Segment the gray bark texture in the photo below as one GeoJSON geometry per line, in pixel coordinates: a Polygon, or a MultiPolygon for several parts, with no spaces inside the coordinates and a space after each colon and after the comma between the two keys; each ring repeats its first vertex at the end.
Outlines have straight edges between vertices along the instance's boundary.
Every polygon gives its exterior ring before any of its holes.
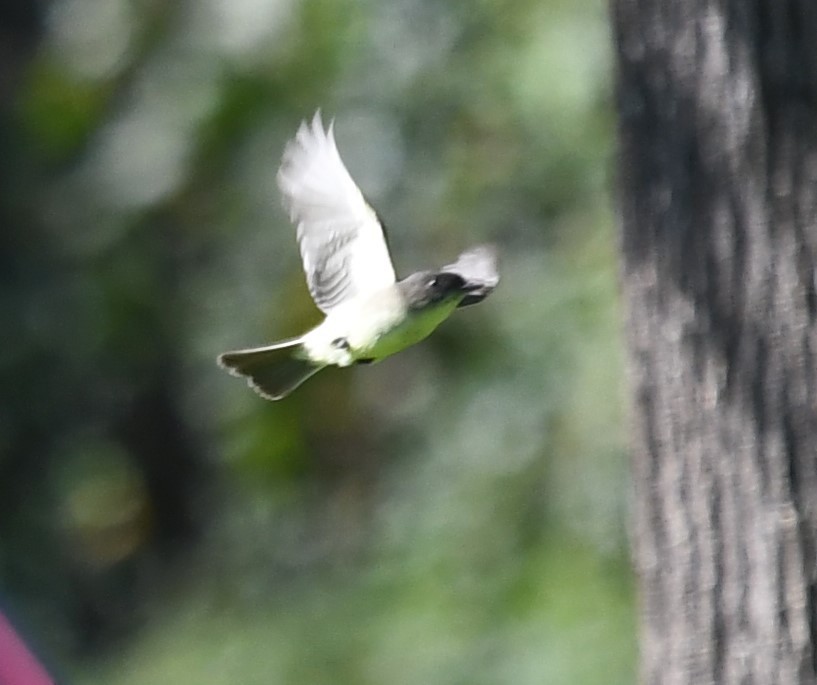
{"type": "Polygon", "coordinates": [[[642,683],[676,685],[699,683],[755,685],[816,684],[817,583],[817,322],[817,0],[611,0],[617,63],[617,105],[619,113],[618,187],[623,259],[622,282],[626,311],[633,405],[634,550],[640,590],[642,683]]]}

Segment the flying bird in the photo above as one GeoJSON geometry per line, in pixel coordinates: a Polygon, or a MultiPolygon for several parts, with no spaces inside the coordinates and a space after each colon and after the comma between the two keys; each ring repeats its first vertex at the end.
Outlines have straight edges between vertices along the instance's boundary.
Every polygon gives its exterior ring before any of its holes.
{"type": "Polygon", "coordinates": [[[463,252],[455,262],[436,270],[419,271],[397,281],[382,224],[345,167],[335,143],[332,121],[325,130],[318,110],[311,122],[302,122],[294,138],[286,146],[276,179],[291,219],[297,227],[297,238],[308,288],[315,303],[326,315],[320,324],[303,335],[264,346],[226,352],[217,357],[220,365],[234,375],[245,377],[251,387],[268,400],[281,400],[318,371],[332,365],[341,367],[379,361],[424,339],[457,308],[474,304],[488,296],[499,282],[495,247],[483,244],[463,252]]]}

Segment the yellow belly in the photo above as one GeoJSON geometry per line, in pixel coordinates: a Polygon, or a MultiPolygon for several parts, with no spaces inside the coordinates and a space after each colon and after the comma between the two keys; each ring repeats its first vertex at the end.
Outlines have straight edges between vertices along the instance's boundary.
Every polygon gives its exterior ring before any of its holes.
{"type": "Polygon", "coordinates": [[[446,319],[450,316],[457,305],[457,299],[441,303],[428,310],[416,313],[410,312],[400,324],[380,334],[372,344],[352,348],[351,352],[356,360],[364,359],[378,361],[394,354],[424,339],[446,319]]]}
{"type": "Polygon", "coordinates": [[[347,366],[361,360],[377,361],[394,354],[424,339],[443,321],[452,313],[461,297],[455,297],[421,311],[408,310],[398,292],[394,290],[382,292],[370,297],[350,301],[333,310],[321,324],[304,336],[302,356],[317,364],[326,365],[347,366]]]}

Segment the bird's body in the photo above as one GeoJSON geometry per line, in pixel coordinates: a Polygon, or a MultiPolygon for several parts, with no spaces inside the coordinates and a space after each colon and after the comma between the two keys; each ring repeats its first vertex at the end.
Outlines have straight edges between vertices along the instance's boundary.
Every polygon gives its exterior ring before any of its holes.
{"type": "Polygon", "coordinates": [[[393,287],[386,287],[373,293],[356,297],[341,304],[329,313],[323,322],[303,336],[303,347],[309,358],[325,360],[328,364],[346,367],[362,359],[379,359],[385,357],[383,346],[390,332],[396,332],[397,328],[408,323],[406,319],[407,306],[398,290],[393,287]]]}
{"type": "Polygon", "coordinates": [[[399,288],[389,287],[370,295],[361,296],[340,305],[328,315],[322,323],[303,336],[302,344],[307,357],[324,361],[327,365],[348,366],[357,362],[379,361],[416,343],[428,336],[456,307],[461,297],[456,295],[450,298],[440,307],[412,312],[399,288]]]}
{"type": "Polygon", "coordinates": [[[223,353],[218,362],[233,374],[246,377],[253,388],[268,399],[281,399],[323,367],[377,362],[423,340],[458,307],[484,300],[498,282],[494,249],[484,245],[464,252],[456,263],[437,271],[417,272],[397,282],[381,224],[374,210],[368,205],[343,164],[336,147],[331,126],[326,132],[317,113],[310,126],[304,122],[286,149],[277,181],[295,223],[309,289],[317,305],[327,314],[325,320],[304,335],[270,345],[223,353]]]}

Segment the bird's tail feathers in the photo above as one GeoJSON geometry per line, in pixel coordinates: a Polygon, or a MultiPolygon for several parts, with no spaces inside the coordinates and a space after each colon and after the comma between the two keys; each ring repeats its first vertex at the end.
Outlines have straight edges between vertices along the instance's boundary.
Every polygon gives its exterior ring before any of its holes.
{"type": "Polygon", "coordinates": [[[323,365],[315,365],[300,356],[302,337],[277,342],[270,345],[227,352],[218,356],[218,363],[232,374],[245,377],[252,388],[266,399],[276,400],[284,398],[309,378],[323,368],[323,365]]]}

